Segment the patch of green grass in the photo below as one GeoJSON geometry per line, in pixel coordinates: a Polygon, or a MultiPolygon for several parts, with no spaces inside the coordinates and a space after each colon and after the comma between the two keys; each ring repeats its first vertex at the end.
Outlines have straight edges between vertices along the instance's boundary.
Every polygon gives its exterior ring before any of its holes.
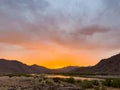
{"type": "Polygon", "coordinates": [[[120,78],[117,78],[113,79],[106,79],[106,80],[102,82],[102,84],[109,87],[120,88],[120,78]]]}

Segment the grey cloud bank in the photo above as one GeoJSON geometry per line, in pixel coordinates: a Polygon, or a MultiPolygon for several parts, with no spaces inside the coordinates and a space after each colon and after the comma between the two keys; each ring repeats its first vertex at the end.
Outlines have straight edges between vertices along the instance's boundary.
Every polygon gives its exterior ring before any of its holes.
{"type": "Polygon", "coordinates": [[[120,7],[120,0],[58,0],[7,0],[0,0],[0,43],[6,43],[13,44],[22,45],[22,43],[28,43],[33,42],[35,41],[39,43],[44,42],[52,43],[50,42],[61,44],[65,44],[66,46],[81,47],[95,47],[111,49],[119,49],[120,41],[119,43],[120,37],[120,7]]]}

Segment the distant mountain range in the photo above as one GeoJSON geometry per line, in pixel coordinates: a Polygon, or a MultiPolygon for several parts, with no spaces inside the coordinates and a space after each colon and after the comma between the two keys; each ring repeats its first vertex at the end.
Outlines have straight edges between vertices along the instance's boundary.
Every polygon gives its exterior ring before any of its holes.
{"type": "Polygon", "coordinates": [[[94,66],[88,67],[71,66],[70,66],[58,69],[49,69],[45,67],[36,65],[35,64],[31,66],[25,64],[16,60],[12,60],[0,59],[0,73],[73,73],[88,74],[120,74],[120,54],[116,54],[118,55],[115,55],[109,58],[101,60],[99,63],[94,66]]]}

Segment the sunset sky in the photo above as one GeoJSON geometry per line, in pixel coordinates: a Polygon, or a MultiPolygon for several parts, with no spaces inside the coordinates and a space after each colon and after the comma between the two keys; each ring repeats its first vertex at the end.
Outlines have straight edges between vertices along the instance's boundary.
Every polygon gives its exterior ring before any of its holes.
{"type": "Polygon", "coordinates": [[[94,65],[102,59],[111,56],[115,54],[120,53],[120,0],[0,0],[0,58],[3,58],[13,60],[18,60],[29,65],[36,64],[50,68],[58,68],[66,66],[89,66],[94,65]]]}

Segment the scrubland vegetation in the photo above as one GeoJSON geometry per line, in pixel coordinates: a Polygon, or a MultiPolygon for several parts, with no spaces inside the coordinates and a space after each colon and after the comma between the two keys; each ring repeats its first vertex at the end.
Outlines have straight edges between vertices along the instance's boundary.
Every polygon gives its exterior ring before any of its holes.
{"type": "Polygon", "coordinates": [[[8,75],[0,76],[0,90],[119,90],[120,88],[120,79],[118,78],[112,78],[101,80],[79,80],[75,79],[71,76],[70,78],[57,78],[59,77],[52,78],[48,78],[43,74],[38,75],[32,74],[6,74],[8,75]],[[117,89],[108,89],[108,87],[112,87],[117,89]]]}
{"type": "Polygon", "coordinates": [[[104,85],[110,87],[120,88],[120,78],[115,78],[111,79],[104,79],[106,80],[101,83],[104,85]]]}

